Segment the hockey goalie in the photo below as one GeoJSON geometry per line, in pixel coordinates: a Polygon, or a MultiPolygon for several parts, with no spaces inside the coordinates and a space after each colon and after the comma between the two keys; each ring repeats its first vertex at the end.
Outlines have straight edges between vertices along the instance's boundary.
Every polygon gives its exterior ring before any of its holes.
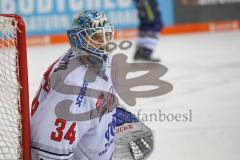
{"type": "Polygon", "coordinates": [[[111,43],[114,37],[114,30],[112,25],[105,15],[97,11],[83,11],[73,21],[71,27],[67,30],[67,34],[71,48],[52,64],[45,73],[39,89],[32,103],[31,134],[31,144],[32,160],[121,160],[134,160],[145,159],[151,152],[153,148],[153,137],[151,131],[132,114],[119,105],[116,101],[114,86],[111,78],[110,57],[111,49],[108,44],[111,43]]]}

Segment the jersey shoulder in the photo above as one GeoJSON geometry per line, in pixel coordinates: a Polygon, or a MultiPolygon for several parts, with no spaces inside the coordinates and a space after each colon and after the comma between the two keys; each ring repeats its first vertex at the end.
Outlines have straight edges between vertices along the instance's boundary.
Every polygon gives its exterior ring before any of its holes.
{"type": "Polygon", "coordinates": [[[54,66],[52,70],[52,72],[50,76],[51,87],[53,88],[57,85],[67,84],[72,85],[77,85],[82,84],[81,81],[83,81],[84,77],[84,73],[85,71],[84,66],[79,59],[79,58],[71,49],[63,55],[54,66]]]}

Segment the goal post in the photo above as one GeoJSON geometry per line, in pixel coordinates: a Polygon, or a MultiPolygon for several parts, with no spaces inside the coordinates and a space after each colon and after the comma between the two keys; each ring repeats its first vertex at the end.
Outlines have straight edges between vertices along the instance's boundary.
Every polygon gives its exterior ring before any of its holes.
{"type": "Polygon", "coordinates": [[[26,38],[25,25],[23,20],[20,16],[12,14],[0,14],[0,160],[21,160],[31,160],[30,145],[30,122],[29,103],[28,80],[27,59],[26,38]]]}

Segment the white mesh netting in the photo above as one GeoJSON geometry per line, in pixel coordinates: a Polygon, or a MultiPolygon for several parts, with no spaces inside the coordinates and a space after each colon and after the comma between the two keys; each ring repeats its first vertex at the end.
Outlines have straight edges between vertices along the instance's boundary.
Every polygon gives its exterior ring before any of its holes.
{"type": "Polygon", "coordinates": [[[0,160],[19,160],[21,155],[20,139],[21,135],[21,130],[20,132],[21,124],[21,117],[19,112],[19,108],[20,86],[18,82],[18,76],[17,78],[18,73],[17,50],[15,45],[17,34],[17,22],[13,18],[0,16],[0,160]]]}

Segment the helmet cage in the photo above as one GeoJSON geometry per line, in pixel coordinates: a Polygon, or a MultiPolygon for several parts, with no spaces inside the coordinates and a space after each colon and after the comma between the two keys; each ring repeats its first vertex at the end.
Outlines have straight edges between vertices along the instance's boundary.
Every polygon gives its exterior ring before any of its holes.
{"type": "Polygon", "coordinates": [[[84,29],[80,30],[74,29],[68,30],[68,36],[74,47],[85,50],[86,51],[93,54],[93,55],[102,57],[102,55],[105,55],[110,53],[111,51],[111,44],[114,37],[114,27],[112,26],[106,26],[104,27],[100,27],[84,29]]]}

